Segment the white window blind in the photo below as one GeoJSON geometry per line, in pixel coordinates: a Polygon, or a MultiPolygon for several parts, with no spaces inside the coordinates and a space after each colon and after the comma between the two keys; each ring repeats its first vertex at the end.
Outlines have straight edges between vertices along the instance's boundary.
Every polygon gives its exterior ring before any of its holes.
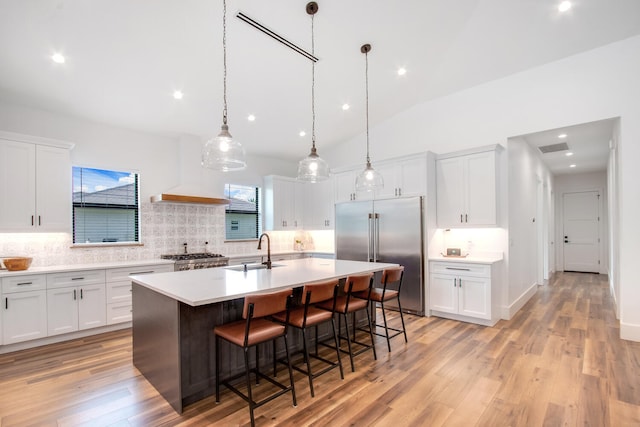
{"type": "Polygon", "coordinates": [[[261,192],[259,187],[248,186],[232,184],[225,184],[225,196],[230,200],[230,204],[226,206],[225,217],[225,240],[232,240],[257,239],[261,232],[261,192]]]}
{"type": "Polygon", "coordinates": [[[136,173],[77,167],[73,167],[73,243],[92,243],[139,242],[139,179],[136,173]]]}

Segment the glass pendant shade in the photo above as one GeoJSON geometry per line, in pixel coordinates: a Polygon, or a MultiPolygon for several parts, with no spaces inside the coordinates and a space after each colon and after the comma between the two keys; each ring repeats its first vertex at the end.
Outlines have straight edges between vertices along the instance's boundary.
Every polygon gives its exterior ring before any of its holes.
{"type": "Polygon", "coordinates": [[[365,169],[357,175],[356,180],[356,191],[366,191],[368,192],[373,191],[384,188],[384,181],[382,176],[380,173],[373,169],[370,162],[367,162],[365,169]]]}
{"type": "Polygon", "coordinates": [[[240,143],[232,137],[228,130],[228,125],[223,124],[221,128],[221,132],[214,138],[207,140],[203,146],[202,155],[202,166],[208,168],[226,172],[227,171],[236,171],[246,169],[245,153],[244,149],[240,143]]]}
{"type": "Polygon", "coordinates": [[[300,161],[298,167],[298,174],[297,179],[301,181],[309,182],[313,183],[327,180],[329,177],[329,168],[327,162],[322,159],[317,153],[315,147],[313,147],[309,155],[300,161]]]}

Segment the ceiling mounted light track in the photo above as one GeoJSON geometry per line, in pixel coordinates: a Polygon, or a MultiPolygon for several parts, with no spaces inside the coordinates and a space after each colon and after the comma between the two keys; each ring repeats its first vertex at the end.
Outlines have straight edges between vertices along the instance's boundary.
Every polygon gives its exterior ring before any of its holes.
{"type": "MultiPolygon", "coordinates": [[[[288,47],[294,51],[300,54],[313,62],[317,62],[318,58],[281,36],[248,16],[241,12],[238,12],[236,17],[277,41],[288,47]]],[[[307,11],[309,14],[309,7],[307,4],[307,11]]],[[[317,12],[317,3],[315,9],[317,12]]]]}

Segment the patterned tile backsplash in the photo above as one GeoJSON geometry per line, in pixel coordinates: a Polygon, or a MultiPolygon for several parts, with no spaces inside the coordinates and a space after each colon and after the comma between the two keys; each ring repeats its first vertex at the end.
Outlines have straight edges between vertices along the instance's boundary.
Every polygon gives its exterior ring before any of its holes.
{"type": "MultiPolygon", "coordinates": [[[[141,236],[142,246],[72,247],[72,235],[67,233],[0,233],[0,256],[33,256],[32,266],[43,266],[137,260],[158,259],[161,254],[178,253],[183,252],[183,243],[187,242],[189,252],[205,252],[205,242],[209,242],[206,251],[228,255],[239,255],[256,253],[256,241],[232,242],[225,242],[225,206],[205,206],[141,202],[140,210],[141,236]]],[[[269,232],[273,252],[294,250],[295,241],[301,241],[305,250],[312,250],[334,252],[333,231],[277,231],[269,232]]]]}

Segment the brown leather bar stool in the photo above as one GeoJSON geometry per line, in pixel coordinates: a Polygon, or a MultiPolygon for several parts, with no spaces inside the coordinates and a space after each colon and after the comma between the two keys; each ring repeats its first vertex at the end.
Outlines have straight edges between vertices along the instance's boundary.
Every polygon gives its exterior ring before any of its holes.
{"type": "Polygon", "coordinates": [[[373,330],[369,307],[369,300],[368,295],[371,291],[373,280],[373,273],[368,274],[356,275],[348,276],[345,282],[344,289],[344,294],[337,297],[333,305],[328,301],[317,305],[319,307],[327,310],[331,310],[339,315],[339,322],[338,331],[341,331],[340,319],[344,318],[346,329],[346,335],[338,334],[338,341],[340,345],[341,339],[347,339],[348,351],[340,350],[349,353],[352,372],[355,372],[354,357],[355,356],[371,349],[375,360],[377,359],[373,334],[373,330]],[[363,310],[366,312],[368,325],[368,329],[358,328],[356,322],[355,313],[363,310]],[[367,331],[372,339],[370,344],[355,340],[357,330],[367,331]],[[347,315],[352,314],[353,340],[351,336],[347,315]],[[356,344],[361,347],[356,351],[352,348],[352,344],[356,344]],[[356,298],[356,294],[361,295],[356,298]]]}
{"type": "Polygon", "coordinates": [[[408,342],[403,316],[400,299],[400,292],[404,270],[403,266],[384,269],[382,273],[381,280],[382,288],[374,287],[371,291],[369,298],[373,303],[379,303],[381,308],[384,325],[379,325],[373,321],[374,330],[378,327],[384,327],[385,333],[383,334],[373,331],[377,335],[386,337],[389,353],[391,350],[390,339],[404,333],[405,342],[408,342]],[[402,325],[402,329],[395,328],[388,326],[385,308],[385,302],[389,301],[394,299],[397,300],[398,308],[402,325]],[[393,331],[392,335],[388,331],[393,331]]]}
{"type": "Polygon", "coordinates": [[[289,357],[287,338],[287,327],[292,297],[292,289],[265,294],[249,295],[244,298],[243,320],[233,322],[215,327],[214,332],[216,339],[216,402],[220,401],[220,384],[224,385],[249,403],[251,425],[255,426],[254,409],[286,393],[291,392],[294,408],[297,404],[292,369],[289,357]],[[284,384],[260,372],[259,365],[258,345],[265,342],[274,341],[280,337],[284,338],[286,357],[289,373],[289,385],[284,384]],[[221,339],[244,349],[245,372],[223,380],[220,376],[220,349],[221,339]],[[255,374],[257,384],[261,377],[281,389],[259,401],[253,400],[250,373],[255,374]],[[247,391],[246,395],[229,383],[235,379],[239,378],[244,375],[246,379],[247,391]],[[255,347],[256,355],[256,361],[255,368],[250,369],[249,360],[249,351],[250,347],[255,347]],[[285,324],[271,320],[266,317],[285,311],[285,324]]]}
{"type": "MultiPolygon", "coordinates": [[[[314,397],[313,379],[334,369],[339,368],[341,380],[344,377],[333,311],[338,290],[339,280],[335,279],[311,284],[305,284],[302,293],[303,306],[291,310],[288,322],[289,325],[302,331],[303,341],[303,360],[306,364],[306,369],[292,362],[293,368],[308,376],[311,396],[314,397]],[[336,347],[328,346],[336,349],[337,361],[331,361],[319,355],[318,350],[318,325],[331,322],[332,338],[336,347]],[[307,331],[308,327],[314,327],[316,340],[315,349],[315,354],[309,354],[308,348],[309,344],[307,331]],[[326,367],[316,372],[312,372],[311,365],[311,357],[324,363],[326,367]],[[331,312],[317,307],[316,304],[326,303],[332,306],[331,312]]],[[[273,316],[275,320],[286,322],[285,313],[280,313],[273,316]]],[[[275,353],[275,341],[274,343],[274,355],[275,353]]]]}

